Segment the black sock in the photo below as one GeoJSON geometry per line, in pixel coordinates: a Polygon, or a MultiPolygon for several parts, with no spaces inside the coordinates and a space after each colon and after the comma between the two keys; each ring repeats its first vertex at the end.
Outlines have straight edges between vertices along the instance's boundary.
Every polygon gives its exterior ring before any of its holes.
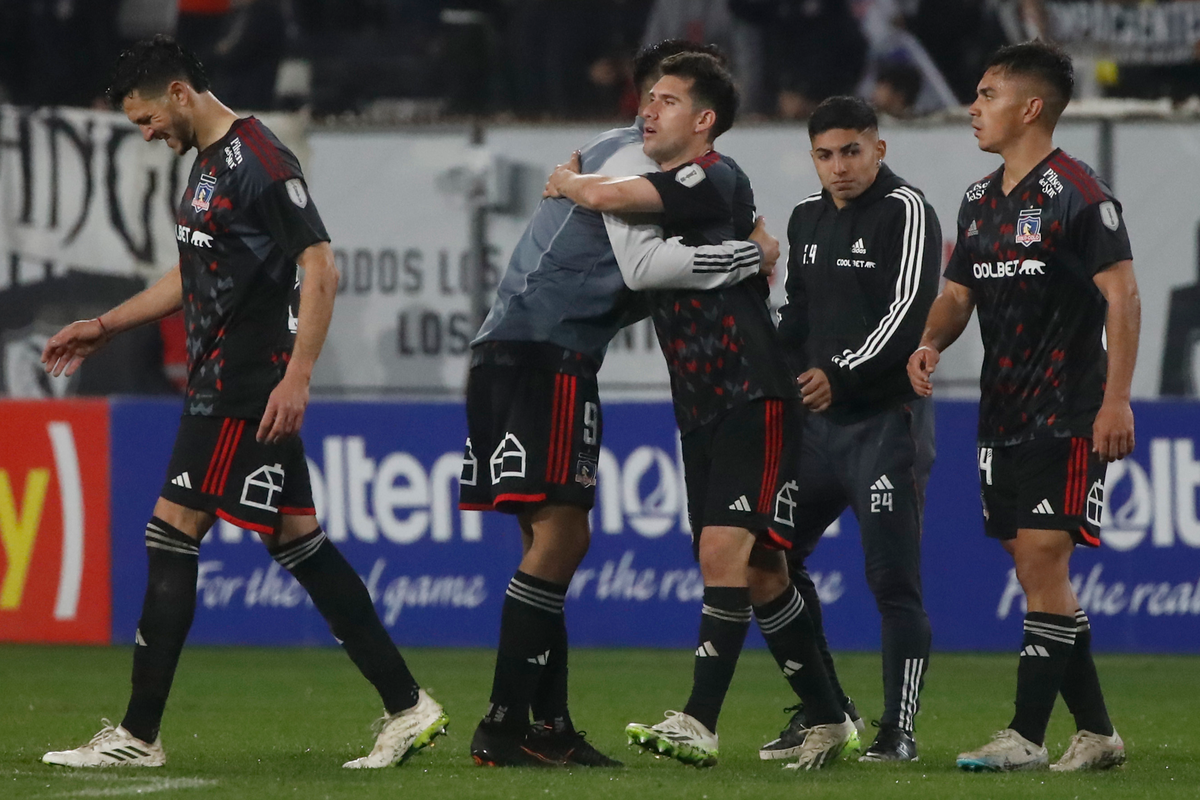
{"type": "Polygon", "coordinates": [[[565,639],[558,639],[559,632],[564,631],[563,608],[567,587],[518,571],[509,583],[502,608],[499,645],[489,708],[481,724],[514,735],[522,735],[529,726],[529,711],[544,668],[547,664],[556,640],[565,648],[565,639]]]}
{"type": "Polygon", "coordinates": [[[850,703],[850,699],[841,686],[823,628],[823,617],[819,597],[815,586],[803,565],[790,567],[790,576],[804,603],[805,611],[811,622],[814,632],[814,638],[830,684],[841,707],[845,708],[850,703]]]}
{"type": "Polygon", "coordinates": [[[292,574],[306,591],[338,640],[365,678],[375,686],[388,713],[393,714],[414,706],[418,701],[419,687],[379,617],[368,592],[360,577],[319,527],[310,534],[271,551],[272,557],[292,574]]]}
{"type": "Polygon", "coordinates": [[[794,585],[790,585],[775,599],[753,609],[769,649],[794,691],[802,700],[809,725],[840,723],[845,717],[844,704],[835,692],[826,672],[823,659],[817,645],[811,619],[805,612],[806,604],[794,585]]]}
{"type": "Polygon", "coordinates": [[[138,738],[151,743],[157,739],[164,710],[180,655],[194,617],[198,564],[199,542],[156,517],[152,517],[146,528],[145,537],[148,559],[148,582],[137,630],[132,673],[132,694],[121,726],[138,738]]]}
{"type": "Polygon", "coordinates": [[[574,730],[568,707],[568,641],[565,617],[560,617],[559,623],[531,705],[532,714],[536,724],[550,727],[559,732],[569,732],[574,730]]]}
{"type": "Polygon", "coordinates": [[[695,655],[693,688],[684,711],[715,733],[721,708],[731,682],[750,623],[751,612],[748,587],[705,587],[699,634],[699,644],[695,655]]]}
{"type": "Polygon", "coordinates": [[[1044,742],[1045,732],[1056,699],[1063,684],[1063,677],[1075,643],[1076,625],[1072,617],[1041,612],[1028,612],[1024,619],[1024,636],[1018,671],[1015,715],[1009,727],[1031,742],[1040,745],[1044,742]]]}
{"type": "Polygon", "coordinates": [[[1091,636],[1090,623],[1086,614],[1082,609],[1078,609],[1075,616],[1076,624],[1076,638],[1065,672],[1061,689],[1061,693],[1075,720],[1077,729],[1109,737],[1113,732],[1113,726],[1109,717],[1091,651],[1091,636]]]}

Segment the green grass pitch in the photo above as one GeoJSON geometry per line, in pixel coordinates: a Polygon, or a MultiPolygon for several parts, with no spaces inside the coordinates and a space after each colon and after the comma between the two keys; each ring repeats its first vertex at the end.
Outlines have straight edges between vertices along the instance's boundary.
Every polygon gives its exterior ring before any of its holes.
{"type": "MultiPolygon", "coordinates": [[[[1044,772],[1002,775],[960,773],[953,766],[957,751],[980,744],[1010,719],[1017,655],[934,654],[918,723],[920,764],[870,765],[843,761],[817,773],[800,774],[758,759],[757,748],[785,725],[791,694],[766,652],[748,651],[743,656],[720,723],[721,763],[703,771],[635,752],[624,745],[623,725],[631,720],[656,722],[665,709],[682,707],[690,681],[691,657],[687,652],[583,649],[572,652],[573,716],[599,748],[627,762],[626,770],[511,770],[475,768],[468,756],[469,740],[490,688],[493,653],[481,650],[410,650],[405,653],[418,679],[445,705],[451,718],[450,734],[400,768],[375,771],[343,771],[341,763],[366,752],[374,740],[368,725],[379,712],[376,697],[342,653],[333,649],[188,648],[184,654],[162,733],[169,763],[159,770],[68,770],[40,764],[43,751],[78,746],[99,729],[102,715],[119,722],[128,690],[130,648],[0,646],[0,798],[118,797],[271,798],[514,798],[624,798],[715,800],[722,798],[1081,798],[1200,797],[1199,658],[1107,656],[1098,659],[1113,717],[1128,746],[1129,764],[1109,773],[1061,775],[1044,772]]],[[[868,720],[881,704],[877,654],[842,654],[838,660],[843,680],[868,720]]],[[[1061,753],[1073,729],[1060,701],[1047,739],[1052,759],[1061,753]]]]}

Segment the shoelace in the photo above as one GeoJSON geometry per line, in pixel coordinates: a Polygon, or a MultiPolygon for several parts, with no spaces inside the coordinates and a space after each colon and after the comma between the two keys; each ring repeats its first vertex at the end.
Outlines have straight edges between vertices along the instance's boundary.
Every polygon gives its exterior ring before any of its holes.
{"type": "Polygon", "coordinates": [[[96,734],[92,738],[89,742],[89,745],[97,744],[109,738],[111,734],[116,733],[116,729],[108,718],[102,718],[103,728],[96,734]]]}

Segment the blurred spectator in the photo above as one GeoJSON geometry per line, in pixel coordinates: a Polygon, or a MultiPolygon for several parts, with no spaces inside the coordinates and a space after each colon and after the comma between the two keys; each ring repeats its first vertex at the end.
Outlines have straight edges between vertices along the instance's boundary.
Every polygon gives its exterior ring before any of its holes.
{"type": "Polygon", "coordinates": [[[108,70],[119,51],[115,29],[118,0],[9,0],[2,3],[4,30],[0,32],[0,38],[5,39],[4,76],[11,102],[26,105],[64,105],[87,106],[103,94],[108,70]]]}
{"type": "Polygon", "coordinates": [[[906,16],[907,27],[916,36],[946,80],[960,104],[968,104],[974,101],[977,86],[985,64],[999,47],[1010,42],[994,10],[995,0],[918,0],[915,10],[906,16]]]}
{"type": "Polygon", "coordinates": [[[870,101],[878,111],[898,119],[904,119],[914,116],[914,108],[922,87],[922,76],[920,70],[909,64],[901,62],[886,62],[879,65],[870,101]]]}
{"type": "MultiPolygon", "coordinates": [[[[748,15],[739,0],[655,0],[641,40],[643,47],[665,39],[678,39],[700,43],[714,44],[723,49],[740,92],[740,110],[747,112],[770,112],[774,105],[766,74],[770,62],[766,55],[766,33],[758,22],[757,9],[751,8],[748,15]]],[[[759,0],[751,0],[750,6],[760,5],[759,0]]]]}
{"type": "Polygon", "coordinates": [[[645,23],[648,6],[646,0],[513,0],[504,29],[504,67],[502,71],[501,103],[522,117],[535,118],[542,115],[586,117],[612,117],[618,114],[630,83],[629,62],[645,23]]]}
{"type": "Polygon", "coordinates": [[[762,32],[766,55],[764,77],[768,93],[774,98],[778,115],[786,119],[806,118],[821,100],[833,95],[853,94],[862,75],[867,53],[867,42],[847,0],[730,0],[730,9],[742,18],[755,22],[762,32]]]}
{"type": "Polygon", "coordinates": [[[230,10],[231,0],[179,0],[177,22],[175,35],[180,44],[192,51],[207,68],[211,63],[215,46],[226,24],[226,18],[230,10]]]}
{"type": "Polygon", "coordinates": [[[233,108],[269,110],[275,107],[275,89],[279,66],[288,48],[289,39],[294,40],[298,35],[285,0],[233,0],[223,34],[215,43],[210,63],[206,64],[213,83],[214,92],[233,108]]]}
{"type": "Polygon", "coordinates": [[[902,11],[906,5],[912,5],[908,0],[855,0],[854,7],[869,45],[867,70],[857,90],[861,97],[873,98],[879,70],[882,64],[905,65],[917,72],[918,94],[905,110],[908,115],[923,115],[959,104],[957,98],[940,71],[918,39],[906,29],[906,23],[902,11]]]}

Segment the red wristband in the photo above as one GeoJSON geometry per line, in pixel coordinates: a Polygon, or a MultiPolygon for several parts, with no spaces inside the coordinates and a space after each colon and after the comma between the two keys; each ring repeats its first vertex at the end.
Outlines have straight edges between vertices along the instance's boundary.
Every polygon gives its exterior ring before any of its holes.
{"type": "Polygon", "coordinates": [[[112,337],[111,336],[104,325],[102,321],[100,316],[93,319],[101,326],[103,336],[107,339],[112,337]]]}

